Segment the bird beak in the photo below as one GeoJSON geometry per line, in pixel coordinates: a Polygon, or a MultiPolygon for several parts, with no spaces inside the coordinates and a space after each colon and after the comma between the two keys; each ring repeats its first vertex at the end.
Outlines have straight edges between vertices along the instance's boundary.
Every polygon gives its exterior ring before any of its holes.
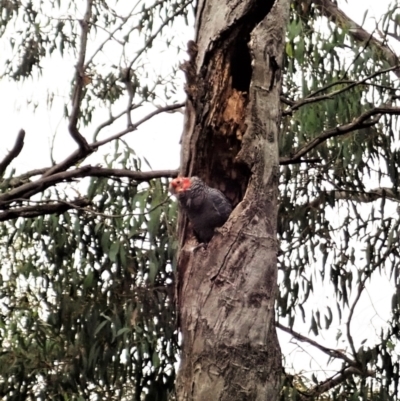
{"type": "Polygon", "coordinates": [[[178,185],[174,180],[170,182],[169,189],[172,194],[176,194],[178,191],[178,185]]]}

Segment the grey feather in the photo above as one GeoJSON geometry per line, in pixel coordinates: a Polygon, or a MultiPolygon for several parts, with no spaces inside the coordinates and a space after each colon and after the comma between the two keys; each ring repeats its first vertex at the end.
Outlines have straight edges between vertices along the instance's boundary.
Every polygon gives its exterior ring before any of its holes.
{"type": "Polygon", "coordinates": [[[189,189],[183,192],[178,193],[177,196],[181,207],[188,217],[200,242],[209,242],[213,235],[215,228],[220,227],[226,222],[232,210],[232,207],[229,201],[222,192],[217,189],[207,186],[202,180],[197,177],[191,177],[191,185],[189,189]]]}

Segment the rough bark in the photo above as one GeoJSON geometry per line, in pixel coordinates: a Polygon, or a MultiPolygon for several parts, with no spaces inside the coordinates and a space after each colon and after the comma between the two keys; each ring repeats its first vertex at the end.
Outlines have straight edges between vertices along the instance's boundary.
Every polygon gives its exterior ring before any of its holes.
{"type": "Polygon", "coordinates": [[[235,207],[227,223],[218,230],[206,248],[196,246],[190,226],[181,217],[180,232],[181,248],[178,261],[177,290],[180,325],[183,338],[181,360],[176,389],[178,401],[244,400],[249,401],[276,400],[279,396],[281,372],[281,356],[274,323],[274,304],[277,288],[276,236],[279,160],[277,139],[281,113],[280,102],[282,63],[286,26],[289,10],[289,0],[256,0],[238,1],[205,0],[199,2],[197,17],[197,41],[189,44],[190,61],[183,66],[187,76],[187,92],[186,123],[182,141],[182,157],[181,174],[186,175],[198,175],[210,185],[221,189],[231,200],[235,207]]]}

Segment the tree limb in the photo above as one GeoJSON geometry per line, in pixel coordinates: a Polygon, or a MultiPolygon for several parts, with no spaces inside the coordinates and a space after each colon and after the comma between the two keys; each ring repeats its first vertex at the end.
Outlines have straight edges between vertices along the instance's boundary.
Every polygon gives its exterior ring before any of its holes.
{"type": "Polygon", "coordinates": [[[114,38],[116,40],[114,36],[118,31],[122,29],[124,25],[126,25],[134,10],[136,6],[137,5],[135,5],[128,14],[128,16],[124,17],[121,18],[122,22],[111,32],[107,32],[108,36],[98,47],[90,57],[84,66],[84,70],[86,70],[90,65],[95,57],[99,52],[103,50],[104,47],[110,39],[114,38]]]}
{"type": "Polygon", "coordinates": [[[140,125],[149,120],[156,115],[160,114],[160,113],[172,111],[180,108],[184,107],[185,103],[181,102],[183,103],[178,103],[158,108],[141,119],[130,127],[122,131],[103,140],[98,141],[91,144],[91,146],[97,148],[107,143],[120,138],[128,133],[133,131],[137,129],[139,125],[140,125]]]}
{"type": "Polygon", "coordinates": [[[27,218],[40,216],[48,214],[58,214],[63,213],[68,210],[74,208],[80,208],[88,206],[90,203],[88,199],[82,198],[78,198],[73,201],[67,202],[58,202],[47,204],[36,205],[10,209],[0,213],[0,221],[4,221],[21,217],[27,218]]]}
{"type": "Polygon", "coordinates": [[[359,283],[356,297],[353,303],[350,308],[348,319],[346,323],[346,332],[347,338],[351,348],[353,355],[353,356],[358,362],[358,358],[353,339],[351,334],[351,330],[350,327],[352,318],[354,314],[355,308],[361,296],[363,291],[365,288],[365,283],[367,279],[370,276],[367,276],[359,283]]]}
{"type": "Polygon", "coordinates": [[[326,17],[342,28],[347,29],[349,33],[357,42],[364,43],[368,43],[375,51],[377,57],[386,62],[392,67],[397,66],[393,71],[396,75],[396,76],[400,78],[400,74],[399,59],[395,53],[385,44],[375,38],[339,9],[335,3],[329,0],[312,0],[315,5],[325,17],[326,17]]]}
{"type": "MultiPolygon", "coordinates": [[[[309,338],[304,336],[290,328],[284,326],[278,322],[276,322],[276,327],[285,332],[292,335],[296,339],[302,342],[306,342],[328,355],[328,357],[342,359],[348,366],[346,367],[340,372],[320,383],[314,387],[306,391],[297,389],[299,391],[301,400],[305,400],[316,397],[326,392],[344,382],[349,377],[353,375],[364,376],[374,376],[375,372],[373,371],[363,370],[359,368],[360,364],[357,361],[350,358],[343,352],[335,349],[328,348],[309,338]]],[[[292,386],[296,387],[292,382],[292,386]]],[[[354,306],[357,301],[353,304],[354,306]]]]}
{"type": "Polygon", "coordinates": [[[161,107],[154,111],[149,114],[138,121],[131,127],[124,130],[117,134],[111,136],[103,140],[93,142],[89,145],[89,149],[86,153],[81,151],[81,149],[76,150],[65,159],[61,162],[54,166],[47,169],[43,175],[43,177],[47,177],[52,175],[66,170],[70,167],[74,165],[83,160],[101,146],[114,140],[120,138],[128,133],[133,131],[137,129],[140,125],[149,120],[156,115],[161,113],[175,110],[184,106],[184,103],[178,103],[176,104],[168,105],[164,107],[161,107]]]}
{"type": "Polygon", "coordinates": [[[22,149],[24,144],[25,132],[22,128],[18,134],[16,141],[13,148],[11,150],[6,156],[0,163],[0,178],[4,173],[6,169],[12,161],[14,159],[19,155],[22,149]]]}
{"type": "Polygon", "coordinates": [[[328,348],[307,337],[306,337],[290,328],[285,326],[278,322],[276,322],[276,327],[285,332],[292,335],[296,339],[302,342],[306,342],[315,347],[329,356],[333,358],[337,358],[341,359],[347,363],[351,366],[358,366],[356,362],[350,358],[346,356],[346,354],[338,350],[328,348]]]}
{"type": "Polygon", "coordinates": [[[370,371],[362,371],[354,367],[349,367],[336,374],[315,386],[315,387],[306,392],[303,392],[303,399],[313,398],[313,399],[339,385],[345,381],[350,377],[354,375],[362,376],[363,377],[374,376],[376,372],[370,371]]]}
{"type": "Polygon", "coordinates": [[[145,50],[149,48],[152,44],[154,40],[162,31],[165,27],[185,10],[187,6],[191,4],[193,0],[189,0],[181,5],[181,7],[177,8],[173,14],[162,21],[159,27],[155,32],[154,34],[149,36],[146,41],[144,45],[137,53],[130,63],[128,67],[129,70],[132,69],[133,65],[145,50]]]}
{"type": "MultiPolygon", "coordinates": [[[[128,110],[124,110],[116,115],[112,115],[110,111],[110,114],[108,120],[107,120],[102,123],[98,125],[93,135],[93,141],[95,142],[97,139],[97,137],[101,130],[108,126],[109,126],[124,115],[127,114],[128,110]]],[[[143,102],[138,103],[140,104],[131,105],[129,111],[132,111],[136,109],[141,106],[143,102]]]]}
{"type": "Polygon", "coordinates": [[[79,20],[81,27],[81,35],[80,48],[78,60],[76,67],[75,82],[73,93],[73,99],[72,110],[69,121],[69,131],[72,137],[77,143],[81,151],[86,154],[91,151],[90,147],[85,138],[80,133],[77,128],[81,105],[84,83],[84,79],[85,71],[84,66],[87,47],[87,41],[88,33],[90,29],[90,25],[89,25],[92,13],[92,0],[87,0],[87,6],[83,20],[79,20]]]}
{"type": "Polygon", "coordinates": [[[361,203],[369,203],[381,198],[389,199],[396,202],[400,202],[400,194],[396,194],[391,188],[380,187],[380,188],[373,189],[367,192],[366,191],[346,190],[333,190],[324,192],[310,203],[310,206],[316,208],[322,204],[325,198],[333,196],[337,200],[349,200],[361,203]]]}
{"type": "Polygon", "coordinates": [[[300,160],[306,154],[320,144],[331,138],[343,135],[353,131],[373,126],[377,123],[383,114],[400,114],[400,107],[385,106],[381,106],[366,111],[358,117],[353,120],[353,122],[345,124],[339,126],[325,131],[320,135],[312,140],[301,148],[295,154],[290,157],[284,157],[280,158],[280,164],[285,165],[294,163],[300,160]],[[376,117],[368,121],[367,120],[374,116],[376,117]]]}
{"type": "Polygon", "coordinates": [[[117,177],[124,177],[129,178],[138,182],[144,182],[155,178],[168,177],[172,178],[178,176],[178,170],[166,170],[143,172],[133,171],[125,169],[114,169],[97,167],[97,166],[86,165],[72,170],[61,172],[47,176],[43,176],[35,181],[29,182],[1,195],[0,196],[0,206],[15,200],[17,198],[28,198],[52,186],[62,182],[67,182],[76,178],[89,177],[108,177],[112,176],[117,177]]]}
{"type": "MultiPolygon", "coordinates": [[[[315,91],[304,98],[292,103],[287,109],[282,112],[282,115],[290,115],[296,110],[300,108],[305,105],[317,102],[324,100],[332,99],[336,96],[350,89],[359,85],[364,84],[369,80],[378,76],[389,72],[399,68],[399,66],[398,65],[379,71],[377,71],[361,80],[357,81],[339,80],[315,91]],[[338,85],[343,85],[347,83],[347,86],[343,88],[337,90],[324,95],[317,95],[333,86],[338,85]]],[[[287,99],[284,103],[288,103],[287,99]]]]}

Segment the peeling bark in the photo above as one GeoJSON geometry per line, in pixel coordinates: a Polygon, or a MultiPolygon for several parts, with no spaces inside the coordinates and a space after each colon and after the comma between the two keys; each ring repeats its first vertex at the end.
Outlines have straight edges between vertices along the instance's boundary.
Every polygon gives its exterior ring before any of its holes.
{"type": "Polygon", "coordinates": [[[231,200],[235,208],[226,224],[217,231],[206,249],[193,246],[193,234],[182,217],[180,227],[181,248],[178,263],[177,291],[180,322],[183,339],[181,361],[176,387],[179,401],[246,400],[276,400],[280,391],[281,355],[274,324],[274,304],[276,295],[277,251],[276,231],[279,160],[277,138],[281,114],[280,101],[282,65],[285,31],[289,10],[289,0],[263,1],[258,0],[234,1],[205,0],[199,2],[197,21],[197,44],[189,44],[190,62],[184,66],[188,81],[185,131],[182,140],[182,156],[181,175],[198,175],[210,185],[221,189],[231,200]]]}

